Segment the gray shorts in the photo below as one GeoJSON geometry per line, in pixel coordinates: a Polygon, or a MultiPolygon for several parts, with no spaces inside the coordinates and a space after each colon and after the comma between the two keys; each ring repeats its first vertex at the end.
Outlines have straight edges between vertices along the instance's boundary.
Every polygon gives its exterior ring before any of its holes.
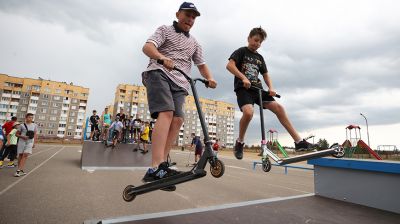
{"type": "Polygon", "coordinates": [[[183,109],[185,98],[189,93],[183,88],[179,86],[169,79],[165,73],[161,70],[152,70],[142,73],[142,83],[146,86],[147,92],[147,97],[149,106],[149,110],[153,119],[157,119],[159,112],[170,111],[174,111],[174,116],[184,118],[184,113],[183,109]]]}
{"type": "Polygon", "coordinates": [[[17,153],[20,154],[32,154],[33,145],[33,141],[25,141],[21,139],[20,139],[18,143],[17,149],[17,153]]]}

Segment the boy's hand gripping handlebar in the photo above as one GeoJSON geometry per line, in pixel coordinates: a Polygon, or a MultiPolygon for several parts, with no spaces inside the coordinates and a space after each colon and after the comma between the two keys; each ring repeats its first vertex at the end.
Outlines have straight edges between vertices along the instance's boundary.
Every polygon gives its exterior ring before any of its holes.
{"type": "MultiPolygon", "coordinates": [[[[185,72],[184,72],[180,69],[175,66],[174,66],[173,70],[175,70],[181,73],[187,80],[191,80],[195,83],[197,81],[199,81],[205,84],[206,87],[208,88],[209,81],[205,79],[200,78],[192,79],[191,77],[187,76],[185,72]]],[[[161,64],[162,66],[164,63],[165,62],[161,59],[157,59],[157,63],[161,64]]]]}
{"type": "MultiPolygon", "coordinates": [[[[252,85],[250,88],[251,89],[253,89],[258,91],[262,90],[260,91],[265,92],[269,95],[270,95],[270,92],[260,88],[252,85]]],[[[280,95],[276,93],[275,96],[272,97],[281,98],[281,96],[280,95]]]]}

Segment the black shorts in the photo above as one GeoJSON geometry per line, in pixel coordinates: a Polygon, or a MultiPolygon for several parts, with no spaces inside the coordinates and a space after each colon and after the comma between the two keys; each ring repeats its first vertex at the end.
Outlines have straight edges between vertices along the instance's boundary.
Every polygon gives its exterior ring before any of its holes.
{"type": "Polygon", "coordinates": [[[114,130],[112,134],[112,139],[114,139],[114,137],[119,137],[119,131],[115,130],[114,130]]]}
{"type": "Polygon", "coordinates": [[[99,131],[99,127],[98,124],[95,124],[91,125],[91,132],[95,131],[93,130],[99,131]]]}
{"type": "MultiPolygon", "coordinates": [[[[259,104],[259,93],[255,90],[250,89],[248,90],[244,88],[241,88],[236,91],[236,93],[238,105],[241,111],[242,106],[249,104],[254,105],[255,102],[258,106],[259,104]]],[[[271,102],[276,100],[271,96],[270,96],[265,92],[262,93],[262,98],[263,102],[271,102]]]]}
{"type": "Polygon", "coordinates": [[[202,148],[198,148],[196,147],[195,151],[195,155],[200,155],[201,157],[203,149],[202,148]]]}

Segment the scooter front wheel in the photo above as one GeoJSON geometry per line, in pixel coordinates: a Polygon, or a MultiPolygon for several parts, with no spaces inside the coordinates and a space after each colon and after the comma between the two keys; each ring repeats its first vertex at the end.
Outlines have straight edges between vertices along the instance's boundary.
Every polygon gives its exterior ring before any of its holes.
{"type": "Polygon", "coordinates": [[[131,189],[135,187],[133,185],[129,185],[124,189],[123,194],[123,198],[126,202],[130,202],[132,201],[136,198],[136,194],[132,193],[131,194],[131,189]]]}
{"type": "Polygon", "coordinates": [[[210,172],[213,177],[218,178],[222,176],[223,176],[225,169],[224,163],[220,160],[216,158],[217,159],[213,160],[215,161],[210,163],[210,172]]]}
{"type": "Polygon", "coordinates": [[[262,168],[264,172],[268,172],[270,171],[272,166],[270,160],[268,159],[266,159],[262,161],[262,168]]]}

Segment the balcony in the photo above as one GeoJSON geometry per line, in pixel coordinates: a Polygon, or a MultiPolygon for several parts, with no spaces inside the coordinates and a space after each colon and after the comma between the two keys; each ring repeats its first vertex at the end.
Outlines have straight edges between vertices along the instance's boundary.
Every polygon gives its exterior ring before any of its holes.
{"type": "Polygon", "coordinates": [[[78,112],[81,113],[85,113],[87,111],[84,109],[79,109],[78,112]]]}
{"type": "Polygon", "coordinates": [[[30,99],[33,100],[39,100],[39,97],[37,96],[31,96],[30,99]]]}
{"type": "Polygon", "coordinates": [[[66,128],[64,127],[60,127],[59,126],[58,131],[66,131],[66,128]]]}
{"type": "Polygon", "coordinates": [[[69,110],[69,107],[66,107],[62,106],[62,110],[69,110]]]}
{"type": "MultiPolygon", "coordinates": [[[[27,113],[29,113],[36,114],[36,110],[28,110],[27,113]]],[[[15,110],[15,114],[17,111],[18,110],[15,110]]],[[[12,112],[10,109],[9,112],[12,112]]]]}
{"type": "Polygon", "coordinates": [[[37,107],[39,105],[36,103],[31,103],[27,106],[32,107],[37,107]]]}
{"type": "Polygon", "coordinates": [[[80,103],[79,106],[83,106],[86,107],[88,105],[85,103],[80,103]]]}
{"type": "Polygon", "coordinates": [[[2,96],[3,97],[11,98],[11,94],[9,93],[3,93],[2,96]]]}
{"type": "Polygon", "coordinates": [[[0,112],[7,112],[9,110],[6,108],[0,108],[0,112]]]}
{"type": "Polygon", "coordinates": [[[57,134],[57,137],[62,138],[64,137],[64,134],[57,134]]]}
{"type": "Polygon", "coordinates": [[[11,98],[18,99],[20,99],[21,96],[18,94],[12,94],[11,98]]]}
{"type": "Polygon", "coordinates": [[[82,129],[76,129],[75,132],[81,133],[82,131],[82,129]]]}
{"type": "Polygon", "coordinates": [[[63,103],[66,104],[70,104],[70,100],[63,100],[63,103]]]}
{"type": "Polygon", "coordinates": [[[10,102],[10,105],[13,105],[18,106],[19,104],[19,102],[10,102]]]}
{"type": "Polygon", "coordinates": [[[60,119],[59,124],[66,124],[68,122],[61,120],[60,119]]]}

